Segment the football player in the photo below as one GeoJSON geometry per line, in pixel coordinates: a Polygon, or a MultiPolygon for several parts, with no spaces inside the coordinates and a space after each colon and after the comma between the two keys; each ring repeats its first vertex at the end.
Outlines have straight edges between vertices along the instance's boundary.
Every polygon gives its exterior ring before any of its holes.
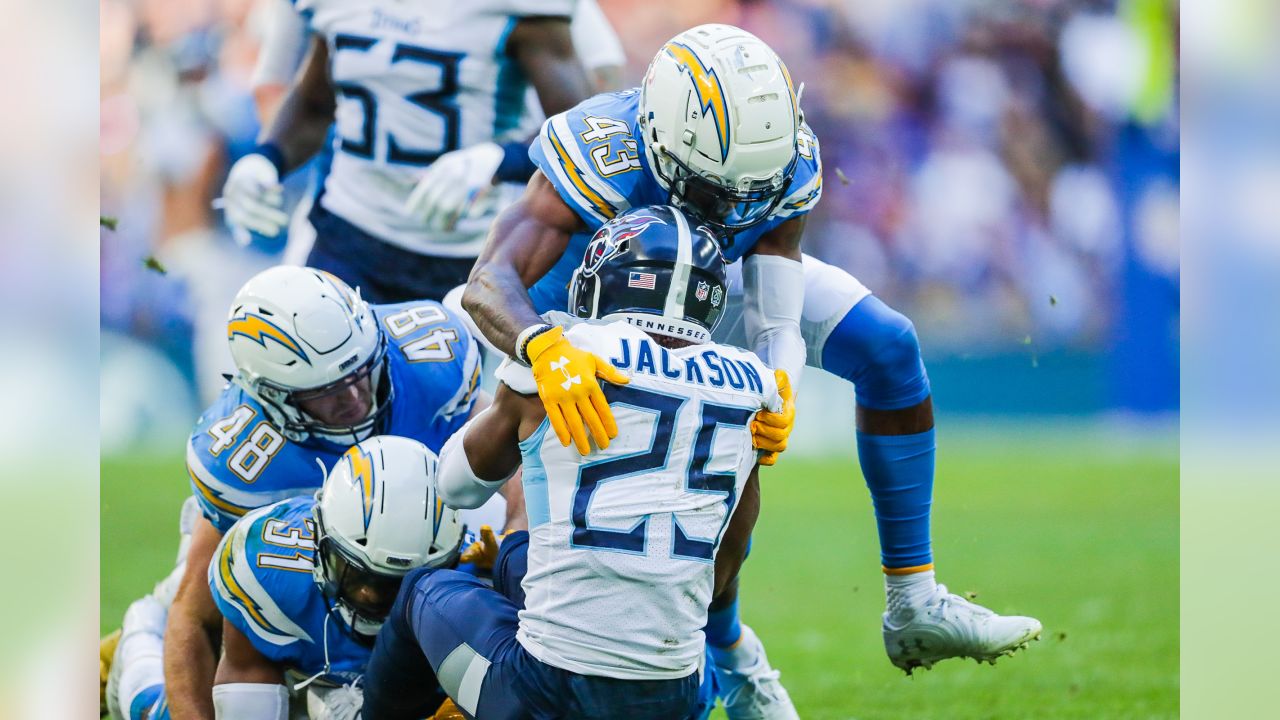
{"type": "MultiPolygon", "coordinates": [[[[818,140],[803,120],[798,94],[783,62],[767,45],[749,33],[727,25],[702,25],[677,35],[656,53],[639,88],[598,96],[546,121],[530,155],[539,167],[521,199],[499,216],[467,286],[462,303],[490,343],[531,367],[557,436],[587,454],[590,436],[603,449],[617,431],[596,377],[608,375],[608,363],[576,346],[538,313],[563,306],[568,281],[594,229],[631,207],[670,202],[721,232],[723,254],[732,263],[730,289],[743,298],[717,332],[716,340],[748,348],[797,382],[805,365],[822,368],[855,384],[859,462],[874,503],[887,596],[882,632],[890,661],[906,671],[959,655],[989,660],[1023,645],[1042,629],[1034,618],[998,616],[951,593],[935,581],[929,525],[935,450],[932,399],[914,328],[908,319],[888,307],[848,273],[800,253],[805,217],[822,195],[822,170],[818,140]],[[563,385],[562,369],[583,380],[580,384],[563,385]]],[[[755,672],[725,674],[728,688],[770,677],[768,667],[757,664],[760,643],[738,623],[735,602],[713,610],[707,636],[721,667],[755,672]]],[[[761,413],[756,447],[775,452],[783,450],[795,418],[790,402],[785,413],[761,413]]],[[[757,717],[759,711],[728,706],[730,717],[757,717]]],[[[753,706],[760,697],[749,689],[736,697],[753,706]]]]}
{"type": "MultiPolygon", "coordinates": [[[[253,511],[237,521],[218,544],[207,580],[223,620],[223,650],[212,691],[216,718],[286,718],[294,688],[307,691],[293,705],[306,705],[311,720],[353,718],[360,707],[359,681],[371,653],[373,640],[406,572],[417,567],[456,567],[465,536],[461,517],[438,501],[435,486],[436,456],[423,445],[407,438],[381,435],[351,447],[328,476],[317,496],[303,495],[253,511]]],[[[136,663],[120,682],[121,715],[127,720],[162,720],[170,715],[160,672],[136,663]]],[[[146,643],[158,658],[161,640],[153,624],[150,635],[135,639],[147,627],[138,620],[157,610],[136,605],[126,622],[131,652],[146,643]]]]}
{"type": "MultiPolygon", "coordinates": [[[[254,99],[261,125],[269,126],[295,77],[311,41],[311,32],[291,0],[272,0],[267,9],[267,28],[253,76],[254,99]]],[[[493,178],[476,178],[466,171],[466,158],[492,152],[490,141],[448,152],[429,167],[430,178],[424,173],[406,207],[417,215],[441,225],[447,217],[468,215],[483,191],[496,182],[493,178]],[[445,193],[428,192],[430,187],[437,184],[451,189],[445,193]]],[[[606,92],[621,88],[621,73],[625,58],[619,39],[595,0],[579,0],[573,8],[570,29],[575,52],[590,75],[593,92],[606,92]]],[[[292,212],[283,262],[287,264],[304,264],[314,242],[314,232],[307,220],[315,193],[322,186],[332,155],[330,138],[316,157],[317,172],[312,180],[314,187],[292,212]]],[[[544,119],[536,94],[530,91],[526,97],[528,111],[538,124],[544,119]]],[[[522,176],[517,179],[523,184],[529,178],[522,176]]],[[[505,192],[499,196],[506,197],[513,193],[505,192]]]]}
{"type": "Polygon", "coordinates": [[[259,150],[238,160],[229,173],[221,202],[231,226],[274,237],[289,222],[281,206],[280,178],[319,151],[333,125],[333,159],[309,219],[317,236],[306,263],[340,276],[377,303],[424,297],[440,300],[448,290],[464,283],[491,221],[498,194],[519,190],[501,181],[525,181],[532,172],[526,146],[538,127],[525,99],[531,83],[547,115],[562,111],[590,95],[589,81],[574,51],[569,22],[573,0],[480,0],[472,2],[373,0],[296,0],[295,7],[315,34],[308,59],[265,133],[259,150]]]}
{"type": "MultiPolygon", "coordinates": [[[[460,572],[425,569],[409,574],[379,638],[366,675],[364,720],[409,720],[429,709],[436,680],[469,718],[698,718],[710,707],[697,707],[705,662],[704,627],[711,598],[737,574],[759,511],[758,459],[749,428],[762,408],[782,409],[774,372],[751,352],[711,342],[711,335],[727,305],[725,266],[713,231],[693,225],[674,207],[635,209],[599,229],[572,281],[569,306],[576,318],[558,313],[569,340],[608,360],[606,398],[615,411],[620,432],[615,443],[583,455],[554,439],[530,368],[508,360],[501,368],[494,403],[450,438],[441,454],[438,487],[446,505],[479,507],[522,466],[529,525],[526,573],[518,587],[498,586],[502,595],[460,572]]],[[[581,379],[566,371],[561,382],[574,385],[581,379]]]]}
{"type": "MultiPolygon", "coordinates": [[[[284,499],[314,492],[320,480],[317,463],[330,468],[350,445],[378,433],[413,438],[436,451],[484,400],[477,400],[480,366],[476,343],[456,316],[434,301],[371,306],[353,289],[327,272],[283,265],[256,275],[237,294],[228,317],[227,335],[238,370],[217,402],[199,419],[186,448],[189,481],[204,517],[195,522],[172,608],[168,611],[164,660],[167,693],[174,718],[212,718],[211,690],[221,622],[205,579],[205,571],[222,534],[247,512],[284,499]]],[[[523,522],[519,503],[512,503],[505,521],[500,498],[483,521],[495,527],[523,522]]]]}

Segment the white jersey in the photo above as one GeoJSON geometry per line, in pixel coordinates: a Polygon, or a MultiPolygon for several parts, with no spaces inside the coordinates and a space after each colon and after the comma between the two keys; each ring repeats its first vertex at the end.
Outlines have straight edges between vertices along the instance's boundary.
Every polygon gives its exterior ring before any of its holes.
{"type": "Polygon", "coordinates": [[[295,6],[313,31],[323,37],[328,45],[331,78],[336,94],[334,157],[320,203],[327,209],[378,238],[418,253],[457,257],[475,257],[493,218],[489,215],[463,221],[455,232],[428,234],[420,223],[404,212],[403,205],[426,166],[446,152],[484,142],[504,142],[531,137],[538,123],[524,102],[527,83],[516,61],[505,53],[506,40],[521,16],[570,16],[574,0],[442,0],[297,0],[295,6]]]}
{"type": "MultiPolygon", "coordinates": [[[[563,448],[546,421],[521,444],[525,498],[530,526],[528,570],[522,584],[527,597],[516,638],[528,652],[544,663],[579,674],[643,680],[681,678],[699,669],[704,653],[703,629],[713,591],[715,553],[757,458],[748,425],[760,408],[778,409],[781,403],[772,372],[752,352],[708,343],[668,351],[632,325],[619,322],[606,325],[575,324],[566,335],[575,346],[609,360],[632,377],[629,386],[604,386],[620,432],[607,449],[581,457],[573,446],[563,448]]],[[[501,380],[519,392],[536,391],[529,368],[509,362],[498,371],[501,380]]]]}

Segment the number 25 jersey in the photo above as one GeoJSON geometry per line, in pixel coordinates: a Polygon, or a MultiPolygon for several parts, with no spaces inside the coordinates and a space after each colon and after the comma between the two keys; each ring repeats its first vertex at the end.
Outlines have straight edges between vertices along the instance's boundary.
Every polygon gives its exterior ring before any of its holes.
{"type": "MultiPolygon", "coordinates": [[[[516,637],[530,654],[547,664],[581,674],[644,680],[680,678],[696,670],[704,657],[703,629],[713,592],[715,552],[757,458],[748,426],[758,409],[781,406],[773,374],[752,352],[709,343],[669,351],[636,327],[620,322],[606,325],[575,324],[566,335],[576,347],[597,354],[631,376],[628,386],[603,386],[620,431],[609,447],[581,457],[573,446],[563,447],[546,421],[521,444],[525,500],[529,523],[528,571],[522,583],[527,598],[516,637]]],[[[500,380],[520,393],[537,392],[529,368],[508,363],[499,372],[500,380]]]]}

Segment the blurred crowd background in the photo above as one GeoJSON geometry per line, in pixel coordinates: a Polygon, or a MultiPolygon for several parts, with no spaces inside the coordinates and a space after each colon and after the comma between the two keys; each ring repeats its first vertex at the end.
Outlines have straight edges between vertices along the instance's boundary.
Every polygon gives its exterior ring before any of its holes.
{"type": "MultiPolygon", "coordinates": [[[[823,148],[825,194],[806,231],[806,251],[845,268],[918,324],[941,412],[1079,414],[1109,412],[1166,413],[1178,409],[1179,182],[1178,5],[1166,0],[704,0],[665,3],[648,0],[599,0],[627,52],[626,83],[638,83],[648,61],[666,39],[694,24],[717,21],[741,25],[774,46],[803,88],[801,105],[823,148]]],[[[279,258],[281,246],[236,247],[211,203],[236,157],[252,149],[259,129],[249,82],[266,21],[265,0],[101,0],[101,206],[115,228],[101,231],[102,450],[131,446],[155,428],[176,426],[180,436],[221,381],[194,348],[201,322],[219,322],[239,283],[279,258]]]]}

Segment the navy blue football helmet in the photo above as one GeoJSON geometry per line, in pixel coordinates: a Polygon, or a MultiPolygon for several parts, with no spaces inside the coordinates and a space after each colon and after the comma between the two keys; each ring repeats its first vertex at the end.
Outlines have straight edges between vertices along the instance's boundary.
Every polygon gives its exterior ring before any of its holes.
{"type": "Polygon", "coordinates": [[[704,225],[693,225],[682,211],[672,206],[647,206],[626,211],[599,228],[588,245],[583,261],[574,273],[569,290],[569,313],[581,318],[624,320],[648,332],[701,343],[707,342],[723,314],[727,297],[726,266],[715,231],[704,225]]]}

